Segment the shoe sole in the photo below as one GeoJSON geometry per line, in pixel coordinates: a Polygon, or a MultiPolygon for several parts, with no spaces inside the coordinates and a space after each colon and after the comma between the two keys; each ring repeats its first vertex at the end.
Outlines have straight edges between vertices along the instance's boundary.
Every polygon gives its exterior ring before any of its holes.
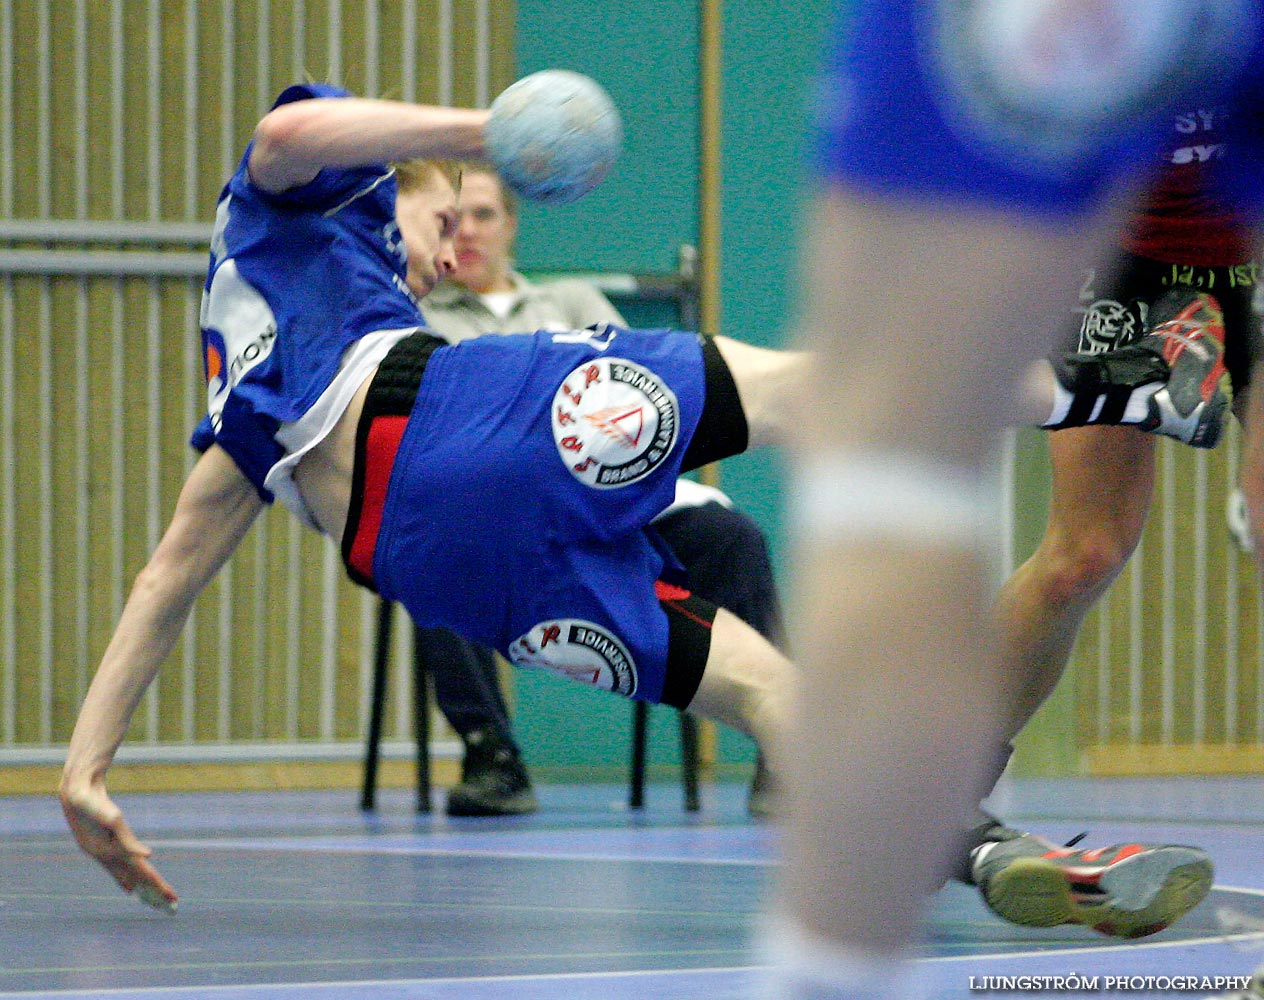
{"type": "Polygon", "coordinates": [[[1212,885],[1213,867],[1205,855],[1196,850],[1176,846],[1151,849],[1102,869],[1097,886],[1110,902],[1094,903],[1086,901],[1064,865],[1043,857],[1018,858],[990,880],[985,894],[989,906],[1004,919],[1023,926],[1049,927],[1065,924],[1082,924],[1110,936],[1129,938],[1142,937],[1166,928],[1204,900],[1212,885]]]}
{"type": "Polygon", "coordinates": [[[1169,389],[1165,387],[1151,397],[1149,415],[1142,428],[1152,431],[1160,427],[1167,427],[1162,433],[1197,448],[1210,449],[1216,447],[1222,435],[1226,415],[1230,407],[1229,396],[1222,387],[1210,400],[1200,402],[1188,416],[1182,417],[1172,401],[1169,389]]]}
{"type": "Polygon", "coordinates": [[[445,811],[448,816],[471,817],[486,817],[523,815],[538,812],[539,806],[534,796],[512,797],[498,800],[493,804],[483,801],[454,797],[450,795],[447,802],[445,811]]]}

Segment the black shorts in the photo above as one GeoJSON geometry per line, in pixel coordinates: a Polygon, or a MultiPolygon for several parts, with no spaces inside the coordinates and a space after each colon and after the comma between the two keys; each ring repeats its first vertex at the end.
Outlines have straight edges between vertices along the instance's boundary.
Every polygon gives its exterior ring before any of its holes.
{"type": "Polygon", "coordinates": [[[1061,344],[1062,349],[1083,353],[1099,353],[1127,343],[1143,334],[1149,307],[1174,285],[1184,284],[1213,295],[1224,311],[1226,362],[1235,394],[1241,394],[1250,383],[1252,365],[1261,357],[1261,321],[1251,304],[1262,276],[1258,261],[1229,266],[1209,267],[1165,263],[1125,253],[1114,270],[1087,270],[1074,318],[1061,344]]]}

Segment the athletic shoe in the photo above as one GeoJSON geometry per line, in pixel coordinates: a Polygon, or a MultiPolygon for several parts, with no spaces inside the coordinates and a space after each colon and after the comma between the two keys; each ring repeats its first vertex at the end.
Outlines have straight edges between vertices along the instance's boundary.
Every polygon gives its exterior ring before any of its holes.
{"type": "Polygon", "coordinates": [[[462,780],[449,791],[446,811],[449,816],[505,816],[532,813],[538,810],[538,805],[526,770],[514,748],[490,732],[477,731],[466,736],[466,751],[462,766],[462,780]]]}
{"type": "Polygon", "coordinates": [[[1136,343],[1142,350],[1157,350],[1170,370],[1167,383],[1150,398],[1148,416],[1138,425],[1142,430],[1171,437],[1196,447],[1212,448],[1219,442],[1231,397],[1229,380],[1224,361],[1225,330],[1222,310],[1214,297],[1186,286],[1176,286],[1152,306],[1148,316],[1149,334],[1136,343]]]}
{"type": "Polygon", "coordinates": [[[972,874],[988,906],[1003,919],[1025,926],[1047,927],[1065,924],[1082,924],[1110,936],[1132,938],[1146,936],[1166,928],[1203,900],[1212,886],[1213,868],[1207,853],[1190,846],[1126,844],[1090,850],[1051,847],[1039,838],[1028,835],[982,845],[974,853],[972,874]]]}

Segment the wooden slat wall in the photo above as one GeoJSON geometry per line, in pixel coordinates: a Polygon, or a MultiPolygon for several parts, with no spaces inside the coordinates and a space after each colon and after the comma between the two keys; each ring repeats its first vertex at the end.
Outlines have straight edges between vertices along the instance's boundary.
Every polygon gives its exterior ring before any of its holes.
{"type": "MultiPolygon", "coordinates": [[[[455,104],[485,104],[513,76],[513,3],[496,0],[119,0],[5,0],[0,3],[0,219],[107,220],[153,223],[205,222],[208,234],[217,194],[274,94],[295,79],[331,79],[360,94],[455,104]]],[[[192,458],[186,441],[205,399],[196,331],[200,278],[0,274],[0,751],[62,745],[133,577],[160,535],[192,458]]],[[[332,548],[276,509],[263,518],[196,607],[190,626],[137,718],[131,739],[144,745],[358,740],[365,726],[374,619],[373,601],[347,583],[332,548]]],[[[387,733],[407,737],[407,671],[398,669],[387,733]]],[[[8,244],[39,254],[49,244],[8,244]]]]}
{"type": "Polygon", "coordinates": [[[1258,770],[1264,763],[1264,650],[1262,643],[1260,590],[1253,561],[1232,542],[1227,526],[1226,503],[1237,477],[1240,440],[1236,428],[1214,453],[1161,442],[1154,509],[1137,555],[1086,623],[1075,658],[1079,737],[1085,769],[1091,773],[1155,773],[1258,770]]]}

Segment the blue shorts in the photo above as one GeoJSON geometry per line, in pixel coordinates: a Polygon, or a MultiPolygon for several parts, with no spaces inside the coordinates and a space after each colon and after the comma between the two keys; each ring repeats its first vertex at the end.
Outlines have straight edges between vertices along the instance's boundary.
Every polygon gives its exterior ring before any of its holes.
{"type": "MultiPolygon", "coordinates": [[[[363,476],[359,467],[345,545],[349,565],[386,597],[401,602],[419,626],[442,626],[499,650],[519,666],[542,666],[606,689],[647,701],[664,701],[670,631],[659,581],[678,566],[648,523],[673,501],[676,477],[702,415],[708,387],[703,345],[696,334],[600,327],[596,330],[478,338],[453,345],[429,344],[410,414],[360,420],[372,460],[363,476]]],[[[369,397],[383,391],[383,363],[369,397]]]]}
{"type": "Polygon", "coordinates": [[[816,102],[815,167],[820,176],[858,189],[925,199],[970,202],[1059,216],[1089,212],[1118,180],[1131,180],[1147,171],[1172,109],[1188,102],[1203,108],[1228,104],[1236,126],[1231,135],[1226,186],[1243,207],[1258,212],[1264,201],[1264,12],[1260,0],[1172,0],[1148,5],[1116,0],[1124,33],[1113,64],[1101,34],[1069,30],[1056,53],[1057,25],[1029,0],[999,0],[989,4],[960,0],[854,0],[843,4],[828,48],[816,102]]]}

